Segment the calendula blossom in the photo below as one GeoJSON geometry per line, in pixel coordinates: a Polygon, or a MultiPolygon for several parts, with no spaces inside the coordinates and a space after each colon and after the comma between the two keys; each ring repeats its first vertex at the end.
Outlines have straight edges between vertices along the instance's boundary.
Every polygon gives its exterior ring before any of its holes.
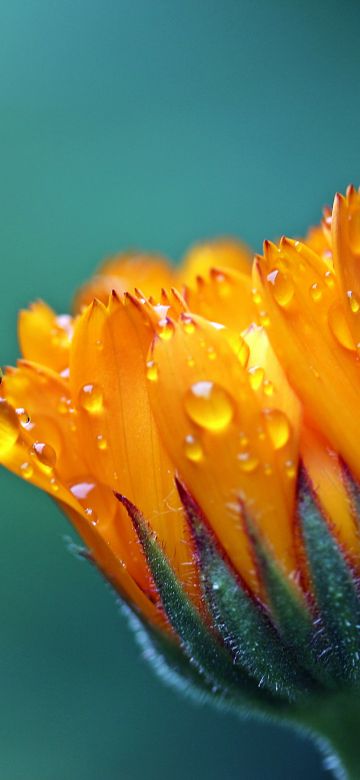
{"type": "Polygon", "coordinates": [[[41,301],[19,316],[19,338],[23,357],[15,368],[7,368],[0,389],[0,461],[9,469],[51,494],[68,516],[86,545],[82,553],[104,573],[134,617],[159,668],[181,686],[233,710],[271,716],[313,731],[338,754],[331,764],[340,777],[360,777],[357,738],[360,667],[359,533],[360,242],[360,193],[349,187],[346,196],[336,195],[333,210],[327,209],[322,224],[301,241],[284,238],[277,244],[265,242],[264,255],[253,260],[244,246],[228,239],[194,247],[180,268],[171,267],[163,258],[129,253],[108,261],[76,297],[74,316],[57,315],[41,301]]]}

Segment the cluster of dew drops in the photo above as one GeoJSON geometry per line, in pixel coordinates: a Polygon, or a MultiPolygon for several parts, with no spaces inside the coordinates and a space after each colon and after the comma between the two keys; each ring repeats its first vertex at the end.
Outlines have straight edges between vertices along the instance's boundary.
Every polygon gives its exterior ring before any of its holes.
{"type": "MultiPolygon", "coordinates": [[[[219,434],[226,431],[232,423],[236,415],[236,405],[228,390],[216,382],[202,379],[191,384],[184,396],[184,408],[187,416],[194,425],[197,434],[190,433],[185,436],[183,443],[185,457],[194,464],[201,464],[205,458],[204,448],[201,439],[201,431],[219,434]]],[[[273,396],[275,388],[271,380],[266,377],[264,369],[260,366],[252,366],[247,369],[247,375],[250,386],[254,391],[262,391],[264,399],[264,407],[261,415],[265,427],[259,427],[258,438],[263,441],[267,435],[275,452],[286,447],[291,437],[291,427],[287,416],[279,409],[266,407],[266,402],[273,396]]],[[[261,464],[256,454],[251,452],[248,437],[239,430],[238,435],[239,450],[237,457],[239,468],[246,473],[256,472],[261,464]]],[[[250,350],[245,340],[239,335],[237,343],[233,345],[234,353],[243,367],[247,366],[250,350]]],[[[158,323],[158,336],[165,341],[169,341],[174,335],[174,324],[165,318],[158,323]]],[[[180,316],[179,322],[185,332],[190,336],[195,333],[198,326],[187,312],[180,316]]],[[[152,383],[159,381],[159,368],[154,360],[148,360],[147,365],[147,378],[152,383]]],[[[200,344],[206,351],[208,360],[212,362],[217,359],[216,349],[200,338],[200,344]]],[[[285,472],[288,478],[293,479],[296,473],[295,463],[289,459],[285,461],[285,472]]],[[[273,473],[271,464],[264,462],[262,466],[265,474],[269,476],[273,473]]],[[[187,360],[189,368],[195,368],[195,361],[190,353],[187,360]]],[[[219,330],[223,328],[217,323],[210,323],[219,330]]]]}

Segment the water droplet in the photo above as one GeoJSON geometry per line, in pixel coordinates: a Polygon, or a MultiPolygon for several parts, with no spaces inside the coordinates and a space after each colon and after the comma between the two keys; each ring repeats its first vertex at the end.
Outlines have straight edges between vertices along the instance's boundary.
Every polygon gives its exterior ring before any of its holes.
{"type": "Polygon", "coordinates": [[[356,254],[360,254],[360,209],[356,208],[349,216],[349,240],[352,251],[356,254]]]}
{"type": "Polygon", "coordinates": [[[349,290],[347,292],[347,297],[351,312],[354,314],[358,313],[360,309],[360,304],[359,300],[353,291],[349,290]]]}
{"type": "Polygon", "coordinates": [[[102,341],[101,339],[97,339],[95,343],[97,350],[102,351],[104,346],[102,341]]]}
{"type": "Polygon", "coordinates": [[[266,396],[270,397],[273,395],[274,391],[274,386],[270,379],[265,379],[263,382],[263,391],[266,396]]]}
{"type": "Polygon", "coordinates": [[[270,319],[268,313],[265,311],[263,310],[259,312],[259,317],[260,323],[263,327],[267,328],[270,324],[270,319]]]}
{"type": "Polygon", "coordinates": [[[187,359],[187,363],[188,367],[193,368],[195,365],[195,361],[190,355],[187,359]]]}
{"type": "Polygon", "coordinates": [[[94,384],[86,384],[80,389],[79,400],[80,406],[91,414],[95,414],[101,412],[103,408],[103,396],[101,388],[94,384]]]}
{"type": "Polygon", "coordinates": [[[256,470],[259,464],[258,458],[249,452],[247,451],[238,454],[237,457],[242,471],[246,473],[250,473],[256,470]]]}
{"type": "Polygon", "coordinates": [[[259,291],[255,288],[253,288],[252,291],[252,295],[253,301],[255,305],[260,305],[262,301],[261,295],[260,295],[259,291]]]}
{"type": "Polygon", "coordinates": [[[288,306],[292,301],[294,294],[294,285],[290,277],[276,268],[267,275],[267,280],[272,286],[273,295],[277,303],[282,307],[288,306]]]}
{"type": "Polygon", "coordinates": [[[20,468],[21,476],[26,479],[31,479],[31,478],[33,474],[33,469],[32,465],[28,462],[25,462],[21,464],[20,468]]]}
{"type": "Polygon", "coordinates": [[[243,448],[247,447],[249,442],[247,436],[243,433],[241,433],[239,439],[239,443],[241,448],[243,448]]]}
{"type": "Polygon", "coordinates": [[[333,289],[335,285],[335,280],[333,272],[331,270],[327,270],[324,275],[325,281],[327,285],[330,289],[333,289]]]}
{"type": "Polygon", "coordinates": [[[22,426],[25,427],[31,422],[30,418],[26,411],[23,407],[17,407],[15,411],[22,426]]]}
{"type": "Polygon", "coordinates": [[[57,456],[55,451],[53,447],[46,443],[36,441],[32,446],[32,451],[36,456],[39,463],[46,471],[52,471],[56,463],[57,456]]]}
{"type": "Polygon", "coordinates": [[[93,526],[96,526],[98,523],[98,517],[95,512],[92,508],[87,507],[86,509],[85,507],[85,514],[90,521],[93,526]]]}
{"type": "Polygon", "coordinates": [[[214,270],[212,275],[216,282],[218,286],[218,291],[220,296],[225,298],[230,294],[231,290],[231,286],[230,281],[228,276],[222,272],[214,270]]]}
{"type": "Polygon", "coordinates": [[[59,486],[55,478],[53,476],[50,480],[50,482],[51,488],[53,492],[58,492],[59,490],[59,486]]]}
{"type": "Polygon", "coordinates": [[[172,321],[167,317],[166,317],[159,320],[158,325],[158,334],[160,338],[164,341],[168,341],[173,337],[174,333],[174,325],[172,321]]]}
{"type": "Polygon", "coordinates": [[[181,317],[181,321],[185,332],[190,335],[194,333],[195,329],[195,324],[193,320],[189,315],[185,314],[184,313],[181,317]]]}
{"type": "Polygon", "coordinates": [[[271,465],[266,463],[263,468],[264,468],[264,474],[267,476],[271,476],[273,472],[272,466],[271,465]]]}
{"type": "Polygon", "coordinates": [[[147,362],[146,367],[146,375],[149,381],[156,382],[158,378],[158,368],[156,363],[152,360],[151,360],[147,362]]]}
{"type": "Polygon", "coordinates": [[[107,449],[107,441],[104,435],[100,434],[99,433],[96,437],[96,444],[98,449],[103,451],[107,449]]]}
{"type": "Polygon", "coordinates": [[[294,479],[296,475],[296,468],[295,463],[291,460],[287,460],[285,463],[285,470],[286,476],[290,479],[294,479]]]}
{"type": "Polygon", "coordinates": [[[69,403],[70,403],[69,399],[65,396],[61,396],[58,403],[57,408],[58,412],[61,414],[67,414],[69,410],[69,403]]]}
{"type": "Polygon", "coordinates": [[[219,385],[209,381],[200,381],[192,385],[187,392],[185,398],[185,409],[191,420],[207,430],[216,431],[220,431],[226,428],[232,420],[234,413],[234,408],[232,400],[227,391],[219,385]]]}
{"type": "Polygon", "coordinates": [[[0,399],[0,455],[3,456],[8,452],[17,441],[19,434],[18,418],[14,410],[4,399],[0,399]]]}
{"type": "Polygon", "coordinates": [[[314,302],[318,302],[321,300],[322,296],[322,292],[320,284],[316,282],[311,285],[310,290],[310,295],[312,299],[314,302]]]}
{"type": "Polygon", "coordinates": [[[341,304],[336,303],[329,309],[328,320],[330,329],[333,335],[339,344],[345,348],[353,351],[355,348],[351,333],[347,324],[341,304]]]}
{"type": "Polygon", "coordinates": [[[254,366],[248,370],[250,384],[253,390],[258,390],[263,382],[264,376],[264,369],[259,366],[254,366]]]}
{"type": "Polygon", "coordinates": [[[290,425],[287,417],[281,410],[275,409],[264,409],[263,412],[267,431],[274,447],[277,450],[285,446],[289,439],[290,435],[290,425]]]}
{"type": "Polygon", "coordinates": [[[185,454],[188,459],[194,462],[198,462],[202,459],[203,455],[203,451],[200,443],[197,438],[192,435],[186,435],[184,444],[185,450],[185,454]]]}
{"type": "Polygon", "coordinates": [[[209,346],[207,350],[208,359],[213,361],[217,358],[216,352],[213,347],[209,346]]]}

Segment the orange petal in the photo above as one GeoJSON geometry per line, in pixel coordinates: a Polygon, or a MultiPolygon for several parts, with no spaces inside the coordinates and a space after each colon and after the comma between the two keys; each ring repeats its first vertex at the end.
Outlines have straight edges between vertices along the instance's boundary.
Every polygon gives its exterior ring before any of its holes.
{"type": "Polygon", "coordinates": [[[190,285],[198,275],[203,276],[207,276],[208,272],[213,268],[226,269],[233,269],[246,275],[250,275],[251,269],[252,254],[246,245],[232,238],[221,238],[211,241],[198,244],[191,248],[185,256],[178,273],[179,284],[182,282],[190,285]]]}
{"type": "Polygon", "coordinates": [[[118,255],[106,261],[99,269],[96,275],[81,287],[74,300],[74,310],[78,312],[96,298],[106,304],[113,289],[119,296],[128,291],[132,291],[136,288],[141,288],[146,296],[153,296],[158,297],[162,287],[170,287],[174,282],[174,274],[173,270],[167,261],[160,255],[131,252],[126,252],[118,255]]]}
{"type": "Polygon", "coordinates": [[[21,350],[25,359],[42,364],[59,372],[67,368],[69,361],[69,350],[72,333],[72,320],[70,316],[66,315],[57,316],[53,310],[42,301],[38,301],[28,310],[21,310],[18,325],[18,333],[21,350]]]}
{"type": "Polygon", "coordinates": [[[208,278],[197,277],[195,289],[187,288],[185,294],[186,301],[190,310],[210,320],[219,322],[236,331],[242,331],[258,318],[257,310],[252,297],[252,288],[251,277],[247,274],[233,270],[218,270],[212,269],[208,278]]]}
{"type": "Polygon", "coordinates": [[[289,478],[294,478],[295,470],[288,476],[284,465],[288,459],[291,434],[281,413],[277,421],[269,416],[266,400],[260,403],[250,384],[246,369],[239,361],[232,347],[229,333],[194,315],[192,329],[187,314],[177,323],[173,323],[173,336],[167,339],[155,338],[152,358],[158,367],[158,380],[149,383],[153,407],[163,442],[182,479],[199,504],[235,566],[251,587],[258,590],[258,583],[241,518],[241,504],[245,501],[248,511],[263,531],[278,558],[289,572],[295,567],[291,522],[284,485],[289,478]]]}
{"type": "Polygon", "coordinates": [[[360,369],[348,329],[339,309],[335,279],[330,273],[325,262],[303,244],[283,239],[280,249],[266,242],[265,247],[265,258],[259,258],[254,265],[255,283],[259,287],[260,315],[266,324],[270,340],[292,386],[299,396],[310,416],[327,436],[331,444],[343,457],[354,472],[359,476],[360,470],[358,459],[358,432],[360,428],[360,416],[358,400],[360,369]]]}
{"type": "Polygon", "coordinates": [[[354,563],[359,566],[359,533],[357,522],[344,478],[344,471],[338,455],[329,446],[325,438],[309,427],[305,425],[301,438],[301,454],[317,497],[340,543],[347,552],[354,563]]]}
{"type": "Polygon", "coordinates": [[[360,275],[359,271],[360,265],[360,190],[358,193],[353,187],[349,187],[345,198],[339,194],[335,196],[331,226],[334,266],[340,286],[344,313],[355,344],[360,348],[360,275]]]}
{"type": "MultiPolygon", "coordinates": [[[[141,511],[154,530],[184,584],[190,591],[193,587],[194,564],[191,547],[185,538],[184,519],[174,482],[172,464],[160,443],[150,406],[147,386],[145,353],[152,337],[152,331],[144,320],[143,314],[130,301],[124,303],[113,297],[108,308],[96,301],[80,316],[76,327],[71,351],[70,386],[78,414],[78,433],[87,469],[94,470],[98,480],[128,497],[141,511]]],[[[135,576],[147,577],[147,570],[130,521],[123,507],[119,506],[116,532],[128,540],[129,557],[128,565],[135,576]]]]}

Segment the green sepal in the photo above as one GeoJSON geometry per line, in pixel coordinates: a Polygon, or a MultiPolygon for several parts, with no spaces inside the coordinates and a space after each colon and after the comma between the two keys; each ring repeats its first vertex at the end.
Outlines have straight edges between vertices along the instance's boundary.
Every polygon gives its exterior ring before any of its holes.
{"type": "Polygon", "coordinates": [[[316,628],[310,607],[289,577],[285,575],[252,521],[245,513],[244,518],[248,534],[251,541],[257,567],[264,589],[272,618],[283,641],[292,651],[300,664],[310,675],[314,681],[333,688],[332,680],[319,662],[313,637],[316,628]]]}
{"type": "Polygon", "coordinates": [[[187,515],[191,532],[195,541],[200,567],[203,593],[216,628],[234,658],[234,662],[256,680],[258,685],[289,701],[294,701],[307,693],[313,686],[313,682],[297,662],[291,651],[284,643],[262,606],[246,589],[220,551],[196,503],[183,485],[177,481],[178,491],[187,515]]]}
{"type": "Polygon", "coordinates": [[[303,468],[299,473],[298,490],[298,511],[303,539],[306,551],[311,581],[322,627],[322,641],[326,640],[326,647],[320,652],[319,662],[324,663],[335,679],[339,682],[351,682],[358,681],[360,676],[360,611],[359,588],[351,569],[340,547],[315,501],[311,485],[303,468]]]}
{"type": "Polygon", "coordinates": [[[211,692],[216,694],[220,693],[226,698],[244,707],[263,704],[271,708],[274,699],[265,691],[261,691],[256,685],[244,672],[234,665],[231,655],[226,650],[187,596],[156,539],[139,510],[125,497],[115,492],[115,495],[128,512],[140,542],[164,611],[179,640],[183,652],[204,679],[211,692]]]}

